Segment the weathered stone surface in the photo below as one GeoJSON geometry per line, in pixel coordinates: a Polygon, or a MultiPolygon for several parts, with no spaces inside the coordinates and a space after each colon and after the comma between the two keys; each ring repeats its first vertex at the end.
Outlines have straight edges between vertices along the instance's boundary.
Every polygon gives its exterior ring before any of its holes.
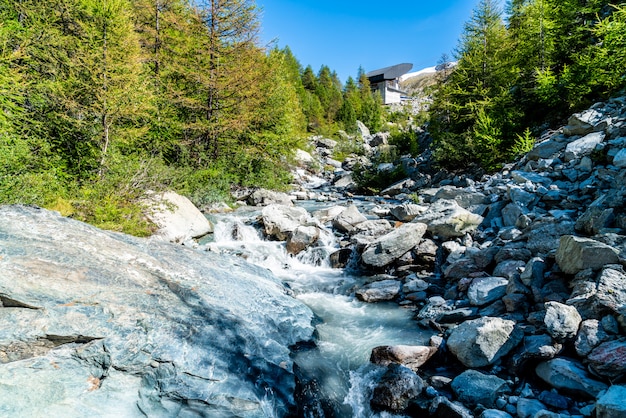
{"type": "Polygon", "coordinates": [[[618,168],[622,168],[626,167],[626,148],[622,148],[613,158],[613,165],[617,167],[618,168]]]}
{"type": "Polygon", "coordinates": [[[334,252],[330,256],[330,263],[332,268],[345,268],[349,263],[352,256],[352,248],[343,248],[334,252]]]}
{"type": "Polygon", "coordinates": [[[467,321],[454,328],[448,340],[448,346],[451,352],[468,368],[483,367],[492,364],[515,347],[521,341],[523,334],[520,330],[515,327],[515,322],[499,318],[489,317],[481,318],[467,321]]]}
{"type": "Polygon", "coordinates": [[[402,285],[401,281],[389,279],[387,280],[382,280],[371,283],[363,287],[356,291],[356,295],[359,300],[372,303],[392,300],[396,298],[400,292],[402,285]]]}
{"type": "Polygon", "coordinates": [[[351,232],[355,230],[356,225],[361,223],[367,221],[367,218],[359,212],[358,208],[354,205],[350,205],[344,210],[335,217],[332,222],[333,227],[343,232],[351,232]]]}
{"type": "Polygon", "coordinates": [[[287,251],[291,254],[297,254],[314,244],[320,238],[321,230],[315,226],[309,226],[299,225],[294,230],[287,240],[286,245],[287,251]]]}
{"type": "Polygon", "coordinates": [[[578,355],[585,358],[591,351],[601,343],[608,340],[609,336],[604,330],[599,321],[595,319],[589,319],[582,322],[579,329],[575,342],[575,349],[578,355]]]}
{"type": "Polygon", "coordinates": [[[426,224],[416,223],[405,223],[391,232],[377,239],[366,247],[362,255],[362,259],[363,263],[370,266],[381,267],[388,265],[413,248],[418,245],[420,241],[427,229],[426,224]]]}
{"type": "Polygon", "coordinates": [[[596,418],[623,418],[626,414],[626,386],[622,385],[613,385],[596,401],[596,418]]]}
{"type": "Polygon", "coordinates": [[[265,417],[268,401],[281,417],[293,403],[294,378],[289,346],[312,337],[312,311],[289,295],[279,280],[266,270],[237,259],[209,252],[203,253],[168,243],[135,238],[95,228],[48,211],[27,207],[0,207],[0,294],[4,307],[0,308],[0,351],[7,352],[14,342],[36,346],[42,341],[50,341],[49,349],[0,366],[0,411],[7,416],[56,416],[73,417],[96,416],[230,416],[265,417]]]}
{"type": "Polygon", "coordinates": [[[580,363],[563,358],[556,358],[551,360],[540,363],[535,370],[538,376],[553,387],[559,390],[575,395],[583,395],[594,399],[599,393],[607,388],[605,384],[596,380],[592,379],[580,363]]]}
{"type": "Polygon", "coordinates": [[[248,197],[247,202],[249,205],[256,206],[281,205],[286,206],[293,206],[293,200],[291,196],[283,192],[279,192],[263,189],[257,189],[248,197]]]}
{"type": "Polygon", "coordinates": [[[597,290],[594,298],[598,305],[620,314],[626,314],[626,275],[623,271],[616,269],[620,267],[618,265],[617,268],[608,267],[602,270],[598,278],[597,290]]]}
{"type": "Polygon", "coordinates": [[[459,400],[465,405],[470,407],[474,407],[480,404],[488,408],[494,407],[498,397],[510,391],[510,388],[504,380],[494,375],[487,375],[475,370],[467,370],[454,378],[451,384],[451,388],[459,400]]]}
{"type": "Polygon", "coordinates": [[[262,213],[262,221],[264,225],[265,235],[272,237],[282,241],[287,240],[298,226],[307,225],[311,220],[310,216],[304,208],[298,207],[291,207],[282,205],[272,204],[263,208],[262,213]]]}
{"type": "Polygon", "coordinates": [[[393,363],[388,366],[387,370],[380,380],[378,384],[374,389],[370,404],[373,410],[378,411],[402,412],[408,407],[410,400],[418,397],[423,390],[424,384],[421,378],[413,371],[408,368],[398,364],[393,363]]]}
{"type": "Polygon", "coordinates": [[[519,398],[517,405],[517,418],[534,418],[537,413],[546,409],[546,405],[545,405],[537,399],[519,398]]]}
{"type": "Polygon", "coordinates": [[[589,363],[589,368],[595,373],[603,377],[614,380],[622,376],[626,373],[626,342],[622,341],[609,341],[601,344],[592,350],[587,359],[589,363]]]}
{"type": "Polygon", "coordinates": [[[509,280],[503,277],[486,277],[474,279],[468,289],[467,294],[470,303],[475,306],[483,306],[494,301],[502,298],[506,293],[506,291],[509,280]]]}
{"type": "Polygon", "coordinates": [[[459,206],[454,200],[445,200],[441,199],[432,204],[427,212],[414,218],[413,222],[424,223],[428,225],[428,231],[435,235],[445,238],[464,236],[466,233],[474,231],[483,221],[483,217],[468,211],[459,206]]]}
{"type": "Polygon", "coordinates": [[[521,343],[513,356],[513,364],[517,367],[523,364],[526,360],[533,359],[542,359],[547,360],[555,358],[562,350],[563,348],[562,344],[555,342],[549,335],[541,334],[539,335],[533,335],[525,336],[522,343],[521,343]]]}
{"type": "Polygon", "coordinates": [[[542,222],[537,222],[531,226],[531,230],[527,235],[527,243],[526,248],[530,250],[533,254],[547,254],[559,246],[560,238],[564,235],[572,235],[575,231],[574,227],[575,223],[570,221],[547,220],[542,222]]]}
{"type": "Polygon", "coordinates": [[[546,313],[544,319],[544,323],[549,334],[557,341],[562,341],[576,337],[582,319],[575,307],[555,302],[545,302],[546,313]]]}
{"type": "Polygon", "coordinates": [[[443,396],[438,396],[433,401],[429,409],[429,416],[437,418],[474,418],[474,414],[468,409],[460,403],[451,401],[443,396]]]}
{"type": "Polygon", "coordinates": [[[480,418],[512,418],[512,416],[508,413],[507,412],[495,409],[486,409],[481,413],[480,418]]]}
{"type": "Polygon", "coordinates": [[[409,222],[413,220],[417,216],[425,212],[429,208],[426,206],[414,204],[403,204],[401,205],[396,205],[390,209],[391,215],[398,220],[404,222],[409,222]]]}
{"type": "Polygon", "coordinates": [[[158,229],[154,236],[165,241],[183,243],[190,239],[200,237],[213,232],[213,226],[203,214],[193,204],[189,199],[174,192],[164,192],[149,195],[147,199],[147,206],[150,208],[146,214],[151,221],[157,225],[158,229]]]}
{"type": "Polygon", "coordinates": [[[612,247],[597,241],[588,238],[584,238],[571,235],[561,237],[556,256],[556,260],[562,271],[568,274],[575,274],[584,269],[599,269],[608,264],[615,264],[619,262],[618,256],[619,251],[612,247]]]}
{"type": "Polygon", "coordinates": [[[603,142],[606,135],[602,132],[594,132],[587,135],[568,144],[564,152],[564,161],[570,161],[588,155],[594,150],[597,145],[603,142]]]}
{"type": "Polygon", "coordinates": [[[568,125],[563,128],[563,132],[567,135],[585,135],[591,132],[603,129],[607,126],[606,119],[606,115],[601,111],[594,109],[589,109],[573,115],[568,119],[568,125]]]}
{"type": "Polygon", "coordinates": [[[419,346],[397,345],[395,346],[382,346],[376,347],[371,351],[370,362],[376,364],[386,366],[392,363],[397,363],[407,367],[416,372],[429,359],[438,351],[436,347],[419,346]]]}
{"type": "Polygon", "coordinates": [[[564,142],[560,142],[549,140],[536,145],[527,155],[527,159],[532,160],[547,159],[557,155],[568,145],[564,142]]]}

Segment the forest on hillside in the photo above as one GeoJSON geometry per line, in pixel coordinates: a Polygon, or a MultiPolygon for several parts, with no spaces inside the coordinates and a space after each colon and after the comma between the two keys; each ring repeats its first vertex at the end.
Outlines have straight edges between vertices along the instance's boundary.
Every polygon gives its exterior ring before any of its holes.
{"type": "Polygon", "coordinates": [[[448,70],[441,72],[441,79],[434,93],[434,102],[430,109],[430,131],[434,138],[435,157],[442,166],[455,169],[479,166],[488,171],[496,170],[504,163],[526,152],[542,132],[563,124],[569,115],[591,105],[595,102],[624,92],[626,85],[626,1],[612,2],[604,0],[509,0],[504,11],[496,0],[481,0],[466,24],[453,58],[457,66],[446,65],[452,60],[443,56],[440,65],[448,70]]]}
{"type": "MultiPolygon", "coordinates": [[[[141,211],[141,200],[147,190],[173,189],[190,197],[198,205],[225,199],[232,184],[282,189],[290,183],[289,162],[296,148],[306,147],[306,137],[312,133],[338,137],[338,132],[355,133],[357,119],[374,131],[389,129],[388,121],[402,128],[401,116],[388,114],[378,95],[372,93],[363,69],[343,84],[329,66],[303,67],[289,48],[280,49],[259,43],[259,10],[254,0],[0,0],[0,203],[36,204],[105,228],[143,235],[151,233],[141,211]]],[[[481,0],[467,24],[452,59],[443,56],[427,124],[433,138],[434,156],[441,167],[455,169],[476,166],[493,171],[533,145],[535,137],[578,109],[621,91],[626,85],[626,2],[615,5],[599,0],[510,0],[502,11],[494,0],[481,0]]],[[[414,131],[394,136],[401,152],[417,153],[414,131]]]]}
{"type": "Polygon", "coordinates": [[[231,184],[279,188],[289,184],[288,160],[309,132],[332,134],[338,130],[355,131],[357,118],[376,130],[382,125],[382,105],[371,92],[364,73],[342,85],[335,72],[325,65],[316,74],[311,67],[303,68],[288,48],[280,50],[259,44],[259,8],[250,0],[49,0],[0,0],[0,203],[38,204],[101,226],[139,234],[148,233],[138,203],[146,190],[175,189],[201,204],[226,197],[231,184]]]}

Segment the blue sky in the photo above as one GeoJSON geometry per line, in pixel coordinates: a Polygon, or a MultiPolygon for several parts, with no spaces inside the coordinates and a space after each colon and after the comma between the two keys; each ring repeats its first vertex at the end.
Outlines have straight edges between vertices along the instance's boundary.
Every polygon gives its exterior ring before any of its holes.
{"type": "Polygon", "coordinates": [[[348,0],[257,0],[257,4],[261,9],[261,40],[265,43],[275,39],[280,48],[288,45],[303,66],[311,65],[316,74],[321,65],[327,65],[336,72],[344,83],[349,76],[356,77],[360,65],[366,72],[405,62],[413,63],[413,71],[436,65],[444,52],[451,56],[465,24],[479,0],[398,0],[394,1],[348,0]]]}

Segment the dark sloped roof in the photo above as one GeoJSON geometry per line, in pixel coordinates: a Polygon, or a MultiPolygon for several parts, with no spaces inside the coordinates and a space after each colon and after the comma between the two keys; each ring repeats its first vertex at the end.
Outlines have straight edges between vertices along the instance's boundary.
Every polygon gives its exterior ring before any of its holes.
{"type": "Polygon", "coordinates": [[[397,78],[405,74],[413,68],[413,64],[407,63],[403,63],[392,66],[384,68],[369,72],[366,75],[371,82],[380,82],[384,80],[392,80],[397,78]]]}

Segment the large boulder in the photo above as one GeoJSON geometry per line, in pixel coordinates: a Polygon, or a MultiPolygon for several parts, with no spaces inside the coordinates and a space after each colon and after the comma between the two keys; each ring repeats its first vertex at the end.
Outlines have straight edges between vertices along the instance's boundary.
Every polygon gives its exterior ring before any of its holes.
{"type": "Polygon", "coordinates": [[[523,336],[523,332],[515,326],[514,321],[493,317],[485,317],[466,321],[453,329],[447,343],[450,350],[466,367],[475,368],[491,365],[518,345],[523,336]]]}
{"type": "Polygon", "coordinates": [[[475,370],[466,370],[466,371],[454,378],[451,384],[451,388],[457,397],[463,404],[471,407],[475,407],[480,404],[488,408],[495,407],[497,398],[511,390],[506,381],[494,375],[485,374],[475,370]]]}
{"type": "Polygon", "coordinates": [[[584,269],[592,269],[597,270],[608,264],[615,264],[619,263],[619,250],[595,240],[571,235],[567,235],[560,238],[559,245],[556,254],[556,261],[562,271],[568,274],[575,274],[584,269]]]}
{"type": "Polygon", "coordinates": [[[249,196],[247,200],[247,204],[254,206],[282,205],[287,206],[293,206],[293,198],[288,194],[282,192],[278,192],[270,190],[262,189],[255,189],[249,196]]]}
{"type": "Polygon", "coordinates": [[[509,280],[503,277],[486,277],[474,279],[468,289],[467,295],[471,305],[478,306],[482,306],[500,299],[506,294],[508,284],[509,280]]]}
{"type": "Polygon", "coordinates": [[[264,227],[265,234],[270,237],[283,241],[287,240],[292,234],[297,227],[313,223],[311,218],[306,209],[299,207],[293,207],[275,204],[271,204],[263,208],[261,216],[264,227]]]}
{"type": "Polygon", "coordinates": [[[405,223],[400,226],[389,233],[377,239],[365,247],[362,256],[362,262],[368,266],[382,267],[387,266],[407,252],[418,245],[427,229],[427,225],[419,223],[405,223]]]}
{"type": "Polygon", "coordinates": [[[592,350],[587,359],[589,363],[589,368],[597,375],[613,380],[620,378],[626,374],[626,342],[622,341],[609,341],[601,344],[592,350]]]}
{"type": "Polygon", "coordinates": [[[372,349],[370,360],[372,363],[384,366],[394,363],[401,364],[416,372],[424,364],[437,352],[437,347],[419,346],[396,345],[394,346],[379,346],[372,349]]]}
{"type": "Polygon", "coordinates": [[[433,203],[426,212],[414,218],[413,222],[425,223],[428,227],[428,231],[435,235],[445,239],[464,236],[466,233],[474,231],[483,221],[483,217],[473,213],[463,208],[454,200],[449,200],[441,199],[433,203]]]}
{"type": "Polygon", "coordinates": [[[389,301],[395,299],[399,294],[403,285],[400,281],[391,279],[381,280],[373,282],[356,291],[355,294],[358,299],[362,301],[372,303],[376,302],[389,301]]]}
{"type": "Polygon", "coordinates": [[[294,404],[295,377],[289,346],[312,339],[312,311],[290,295],[281,282],[268,271],[248,264],[242,260],[153,240],[136,238],[106,231],[34,207],[0,207],[0,246],[2,250],[0,284],[0,410],[4,416],[122,416],[126,417],[217,416],[266,417],[269,404],[277,416],[285,416],[294,404]]]}
{"type": "Polygon", "coordinates": [[[156,193],[150,194],[145,201],[149,209],[145,212],[147,216],[158,228],[154,236],[159,239],[170,242],[183,243],[193,238],[201,237],[209,233],[213,232],[213,226],[194,204],[189,199],[174,192],[170,192],[156,193]]]}
{"type": "Polygon", "coordinates": [[[599,393],[607,388],[605,384],[593,379],[580,363],[564,358],[556,358],[551,360],[539,363],[535,370],[537,375],[548,384],[557,389],[573,395],[581,395],[591,398],[595,398],[599,393]]]}
{"type": "Polygon", "coordinates": [[[364,215],[359,212],[358,208],[354,205],[350,205],[337,215],[332,221],[332,226],[340,231],[349,233],[354,231],[357,225],[363,222],[367,221],[367,219],[364,215]]]}
{"type": "Polygon", "coordinates": [[[606,136],[604,132],[594,132],[572,142],[567,145],[564,152],[564,157],[565,161],[569,161],[580,158],[591,153],[595,149],[597,145],[603,142],[606,136]]]}
{"type": "Polygon", "coordinates": [[[408,368],[396,363],[391,363],[374,389],[370,404],[373,410],[378,411],[403,412],[408,406],[410,401],[418,397],[423,390],[424,384],[421,378],[413,371],[408,368]]]}

